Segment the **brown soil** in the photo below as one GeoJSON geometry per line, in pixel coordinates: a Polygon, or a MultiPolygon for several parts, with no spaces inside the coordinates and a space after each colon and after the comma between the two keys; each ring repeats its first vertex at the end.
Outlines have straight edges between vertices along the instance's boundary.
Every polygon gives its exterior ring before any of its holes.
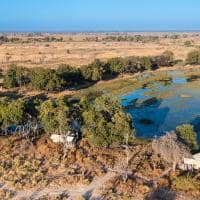
{"type": "Polygon", "coordinates": [[[18,136],[6,137],[1,137],[0,142],[0,199],[19,199],[23,198],[28,199],[78,199],[81,195],[90,199],[101,196],[105,199],[116,199],[128,197],[131,199],[140,199],[140,196],[144,198],[149,193],[153,191],[156,186],[153,180],[161,187],[170,187],[170,180],[168,174],[169,166],[156,156],[150,156],[151,148],[148,143],[139,142],[135,143],[130,146],[130,155],[129,165],[127,169],[128,177],[125,182],[123,178],[126,155],[123,148],[104,149],[91,148],[85,140],[82,140],[78,146],[68,150],[64,158],[63,146],[52,143],[48,135],[44,135],[33,144],[27,140],[18,136]]]}

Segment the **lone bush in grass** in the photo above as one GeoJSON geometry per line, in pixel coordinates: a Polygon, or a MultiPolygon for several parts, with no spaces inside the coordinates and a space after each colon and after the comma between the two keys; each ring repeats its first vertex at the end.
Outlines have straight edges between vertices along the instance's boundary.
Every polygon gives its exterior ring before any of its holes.
{"type": "Polygon", "coordinates": [[[195,65],[200,64],[200,51],[198,50],[194,50],[196,51],[189,52],[186,59],[186,64],[188,64],[195,65]]]}
{"type": "Polygon", "coordinates": [[[177,127],[176,128],[176,133],[178,137],[178,139],[186,145],[192,150],[197,150],[198,148],[197,139],[197,135],[195,131],[194,130],[193,126],[188,124],[183,124],[185,125],[181,125],[177,127]]]}
{"type": "Polygon", "coordinates": [[[192,42],[189,40],[188,40],[184,42],[184,45],[188,47],[192,46],[192,42]]]}
{"type": "Polygon", "coordinates": [[[97,147],[110,147],[117,146],[124,143],[127,136],[133,139],[134,135],[134,130],[132,126],[132,121],[130,116],[126,114],[119,102],[119,101],[114,98],[106,96],[102,96],[95,99],[96,100],[92,100],[88,103],[84,102],[90,98],[85,98],[81,101],[85,109],[82,114],[83,118],[83,126],[82,128],[83,134],[88,140],[91,145],[97,147]]]}

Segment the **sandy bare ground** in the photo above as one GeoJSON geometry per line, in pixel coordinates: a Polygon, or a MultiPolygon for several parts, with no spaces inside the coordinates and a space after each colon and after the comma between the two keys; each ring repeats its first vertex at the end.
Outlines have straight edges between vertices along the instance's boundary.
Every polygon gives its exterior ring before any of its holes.
{"type": "Polygon", "coordinates": [[[12,192],[14,195],[13,200],[27,199],[36,200],[48,195],[53,198],[57,196],[65,194],[69,196],[69,199],[74,200],[75,200],[83,196],[87,198],[93,199],[97,199],[99,194],[95,192],[98,191],[110,180],[116,176],[116,172],[108,172],[107,174],[103,176],[96,179],[88,185],[81,185],[74,187],[51,187],[41,188],[33,190],[30,190],[18,191],[2,183],[0,183],[0,189],[1,189],[12,192]]]}

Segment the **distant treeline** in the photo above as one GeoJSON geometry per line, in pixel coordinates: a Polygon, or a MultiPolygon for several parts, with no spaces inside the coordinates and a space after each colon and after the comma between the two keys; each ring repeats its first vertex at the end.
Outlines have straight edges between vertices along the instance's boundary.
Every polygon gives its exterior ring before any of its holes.
{"type": "Polygon", "coordinates": [[[65,64],[61,64],[57,69],[33,68],[29,68],[16,66],[11,66],[5,73],[3,77],[3,86],[6,88],[12,88],[24,86],[29,87],[36,90],[57,91],[63,90],[67,88],[79,86],[83,85],[87,82],[96,82],[102,80],[110,79],[120,74],[128,73],[133,74],[138,72],[142,72],[149,69],[156,69],[163,66],[171,66],[175,63],[173,53],[170,51],[165,51],[162,55],[151,57],[136,57],[120,58],[122,57],[108,59],[107,62],[103,62],[98,59],[87,65],[80,68],[76,68],[65,64]]]}
{"type": "Polygon", "coordinates": [[[83,40],[88,41],[94,41],[99,42],[97,41],[112,42],[123,42],[127,41],[132,42],[155,42],[159,41],[159,37],[157,36],[152,36],[136,35],[109,35],[111,36],[101,37],[103,38],[96,36],[87,37],[83,40]]]}
{"type": "Polygon", "coordinates": [[[63,39],[63,37],[58,37],[60,38],[52,36],[40,37],[29,37],[25,38],[19,37],[14,37],[0,36],[0,43],[14,43],[19,42],[23,43],[36,42],[61,42],[65,41],[63,39]]]}
{"type": "Polygon", "coordinates": [[[102,39],[104,41],[123,41],[138,42],[157,42],[159,41],[159,37],[157,36],[147,36],[139,35],[136,35],[132,36],[108,36],[102,39]]]}
{"type": "MultiPolygon", "coordinates": [[[[45,35],[38,33],[29,33],[31,34],[20,35],[22,36],[15,34],[17,35],[10,36],[6,34],[0,36],[0,43],[14,43],[19,42],[23,43],[40,42],[65,42],[82,41],[91,42],[89,41],[96,42],[137,42],[142,43],[155,42],[159,42],[160,39],[165,38],[173,39],[174,40],[182,38],[186,38],[190,35],[186,34],[174,34],[154,35],[145,35],[139,34],[135,35],[127,34],[114,34],[116,33],[110,34],[102,35],[99,33],[92,35],[87,36],[87,35],[83,36],[79,38],[74,38],[73,35],[67,38],[61,36],[53,35],[45,35]]],[[[194,34],[192,34],[191,37],[199,37],[198,33],[194,34]]]]}
{"type": "MultiPolygon", "coordinates": [[[[160,39],[165,38],[173,39],[174,40],[182,38],[186,38],[189,36],[186,34],[182,34],[184,35],[178,34],[168,34],[157,36],[159,35],[140,35],[142,34],[134,35],[122,35],[118,34],[120,35],[109,35],[105,37],[101,37],[95,36],[87,37],[83,40],[88,41],[94,41],[99,42],[97,41],[112,42],[137,42],[142,43],[155,42],[159,42],[160,39]]],[[[200,35],[198,34],[194,34],[193,37],[197,37],[200,35]]]]}

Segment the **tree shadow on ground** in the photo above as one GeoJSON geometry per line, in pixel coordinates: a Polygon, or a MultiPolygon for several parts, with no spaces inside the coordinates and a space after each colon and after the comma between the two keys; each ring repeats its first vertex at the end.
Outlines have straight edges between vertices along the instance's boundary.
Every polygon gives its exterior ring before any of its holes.
{"type": "Polygon", "coordinates": [[[168,188],[160,187],[158,187],[145,197],[144,200],[176,200],[176,192],[168,188]]]}
{"type": "Polygon", "coordinates": [[[0,97],[8,97],[14,99],[20,98],[24,96],[20,94],[19,95],[17,91],[7,91],[5,92],[0,92],[0,97]]]}

